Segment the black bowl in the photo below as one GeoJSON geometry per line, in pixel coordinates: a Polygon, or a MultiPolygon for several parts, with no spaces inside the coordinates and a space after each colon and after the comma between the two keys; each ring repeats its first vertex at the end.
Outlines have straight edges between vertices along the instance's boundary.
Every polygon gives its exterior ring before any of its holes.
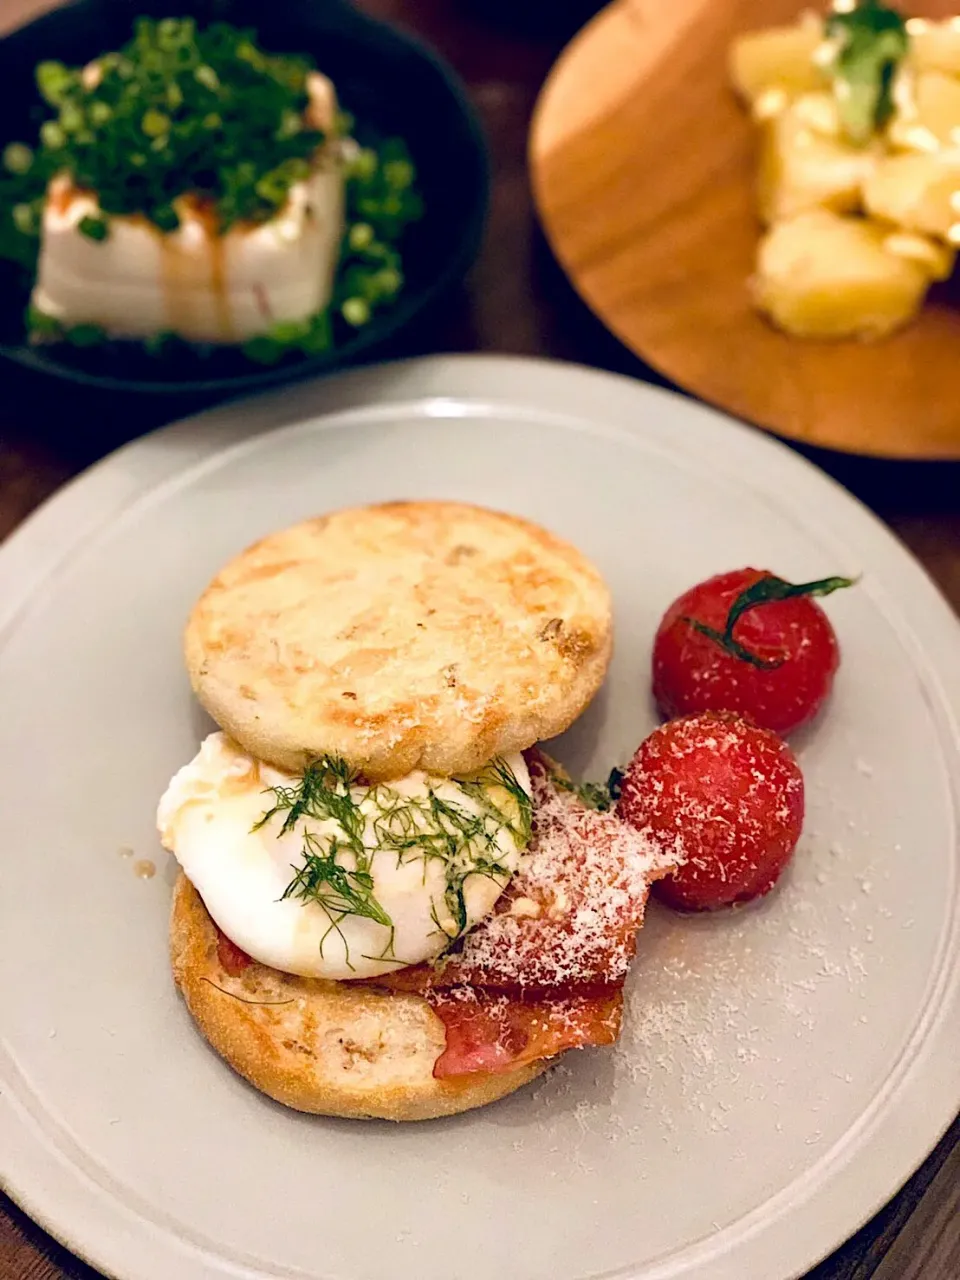
{"type": "Polygon", "coordinates": [[[23,313],[26,297],[7,264],[0,265],[0,355],[38,372],[105,390],[215,394],[246,392],[385,355],[404,330],[462,279],[478,252],[488,205],[489,168],[483,132],[457,77],[435,54],[409,36],[358,12],[345,0],[75,0],[0,40],[0,116],[3,141],[35,138],[38,97],[33,78],[35,64],[51,57],[76,66],[128,40],[136,16],[195,16],[201,23],[220,19],[255,28],[264,46],[273,51],[310,54],[336,84],[341,104],[355,116],[359,130],[404,137],[417,167],[426,213],[408,230],[403,247],[407,283],[395,304],[329,351],[315,356],[291,355],[270,368],[252,364],[238,349],[220,348],[207,355],[181,348],[162,356],[151,356],[135,343],[116,342],[93,348],[29,345],[24,338],[23,313]]]}

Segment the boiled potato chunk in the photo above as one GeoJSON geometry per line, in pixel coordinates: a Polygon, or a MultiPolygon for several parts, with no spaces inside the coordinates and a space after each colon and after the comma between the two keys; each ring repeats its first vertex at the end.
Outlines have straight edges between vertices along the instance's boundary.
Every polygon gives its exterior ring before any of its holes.
{"type": "Polygon", "coordinates": [[[804,94],[764,124],[758,180],[758,198],[760,217],[768,224],[816,207],[826,207],[839,212],[854,211],[860,207],[861,186],[876,162],[877,149],[855,147],[843,140],[836,101],[830,93],[804,94]]]}
{"type": "Polygon", "coordinates": [[[790,97],[823,87],[826,81],[823,72],[813,60],[814,53],[823,40],[822,23],[812,17],[793,26],[775,27],[743,36],[734,42],[730,51],[730,74],[735,87],[742,97],[754,104],[768,89],[781,89],[790,97]]]}
{"type": "Polygon", "coordinates": [[[960,146],[960,79],[940,71],[933,70],[918,73],[911,83],[909,77],[903,83],[904,91],[894,94],[898,100],[896,110],[888,128],[889,141],[894,148],[932,153],[939,149],[960,146]]]}
{"type": "Polygon", "coordinates": [[[906,153],[883,158],[865,180],[863,190],[864,204],[868,213],[909,230],[936,236],[956,245],[960,238],[960,150],[934,154],[906,153]]]}
{"type": "Polygon", "coordinates": [[[960,19],[950,18],[940,22],[919,18],[908,19],[907,27],[910,43],[910,63],[917,71],[936,70],[960,76],[960,19]]]}
{"type": "Polygon", "coordinates": [[[775,225],[761,242],[753,288],[756,305],[782,330],[797,337],[827,339],[880,337],[903,325],[918,312],[932,279],[945,278],[952,266],[952,252],[920,236],[899,232],[864,218],[841,216],[826,210],[814,210],[775,225]]]}

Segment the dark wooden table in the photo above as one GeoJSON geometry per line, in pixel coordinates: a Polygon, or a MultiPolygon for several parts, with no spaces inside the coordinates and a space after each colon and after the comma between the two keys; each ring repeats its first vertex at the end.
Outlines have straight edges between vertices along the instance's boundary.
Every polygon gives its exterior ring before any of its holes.
{"type": "MultiPolygon", "coordinates": [[[[538,235],[524,163],[527,127],[536,94],[558,50],[591,8],[589,0],[360,0],[363,8],[409,27],[438,47],[466,79],[489,133],[495,170],[491,220],[483,253],[462,294],[429,330],[417,335],[413,350],[486,350],[570,359],[660,381],[605,333],[573,296],[538,235]]],[[[33,508],[112,443],[131,433],[131,419],[140,431],[192,408],[162,400],[150,405],[89,397],[40,383],[19,373],[1,372],[0,379],[0,539],[10,532],[33,508]]],[[[893,1202],[810,1275],[807,1280],[960,1280],[960,1120],[893,1202]]],[[[960,612],[960,466],[887,464],[816,454],[811,456],[875,509],[913,550],[960,612]]],[[[95,1273],[56,1244],[0,1195],[0,1280],[96,1280],[95,1273]]],[[[0,25],[5,26],[45,0],[0,0],[0,25]]]]}

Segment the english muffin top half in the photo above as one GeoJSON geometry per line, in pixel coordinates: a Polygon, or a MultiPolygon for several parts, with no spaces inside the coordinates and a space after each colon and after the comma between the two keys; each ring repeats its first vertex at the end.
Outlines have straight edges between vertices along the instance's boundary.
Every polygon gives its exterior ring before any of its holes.
{"type": "Polygon", "coordinates": [[[338,511],[268,536],[236,557],[212,580],[192,612],[185,633],[185,659],[194,690],[205,709],[248,753],[293,772],[317,757],[339,755],[371,781],[396,778],[418,768],[445,775],[473,772],[497,755],[519,751],[562,732],[580,715],[603,681],[612,648],[611,597],[599,573],[578,550],[528,521],[476,507],[450,502],[402,502],[338,511]]]}

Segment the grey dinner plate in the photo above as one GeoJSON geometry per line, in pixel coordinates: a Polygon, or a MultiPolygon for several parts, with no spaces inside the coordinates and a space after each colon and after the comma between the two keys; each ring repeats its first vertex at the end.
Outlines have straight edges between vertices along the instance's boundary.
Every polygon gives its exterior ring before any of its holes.
{"type": "Polygon", "coordinates": [[[917,1166],[960,1107],[960,1015],[957,812],[960,627],[923,572],[886,530],[845,492],[789,450],[700,406],[629,380],[552,363],[484,357],[431,359],[359,372],[221,409],[132,443],[65,488],[0,549],[0,1168],[4,1187],[46,1228],[106,1272],[132,1280],[321,1277],[325,1280],[588,1280],[785,1280],[801,1273],[861,1224],[917,1166]],[[193,599],[220,564],[257,536],[306,516],[348,504],[403,497],[463,498],[532,517],[574,542],[600,565],[615,593],[616,655],[605,690],[555,751],[577,772],[602,778],[655,724],[649,697],[649,649],[659,614],[680,591],[710,573],[751,563],[797,579],[862,572],[862,584],[829,600],[844,659],[828,713],[796,742],[808,783],[808,828],[786,882],[758,906],[699,919],[651,910],[630,980],[626,1030],[617,1048],[570,1054],[542,1081],[499,1104],[454,1119],[396,1127],[304,1117],[273,1104],[244,1084],[204,1045],[173,990],[165,947],[172,869],[153,832],[156,798],[206,730],[181,667],[180,632],[193,599]],[[160,869],[151,880],[133,874],[144,859],[160,869]]]}

